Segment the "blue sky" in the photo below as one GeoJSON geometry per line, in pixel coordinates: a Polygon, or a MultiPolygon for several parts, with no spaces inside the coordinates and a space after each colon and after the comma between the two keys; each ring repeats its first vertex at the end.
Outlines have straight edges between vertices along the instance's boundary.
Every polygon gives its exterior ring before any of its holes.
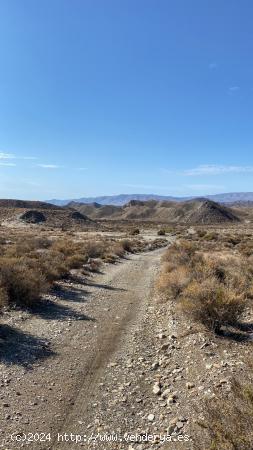
{"type": "Polygon", "coordinates": [[[74,197],[123,193],[155,193],[177,195],[202,195],[221,192],[252,191],[253,164],[253,3],[249,0],[236,0],[45,0],[0,0],[0,197],[40,199],[74,197]]]}

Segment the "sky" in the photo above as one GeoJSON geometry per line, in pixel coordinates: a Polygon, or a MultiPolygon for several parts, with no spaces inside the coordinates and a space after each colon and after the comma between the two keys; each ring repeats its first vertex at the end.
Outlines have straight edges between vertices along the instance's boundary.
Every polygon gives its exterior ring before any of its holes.
{"type": "Polygon", "coordinates": [[[125,193],[153,193],[165,195],[186,196],[253,190],[253,2],[249,0],[45,0],[0,0],[0,197],[30,199],[74,198],[125,193]]]}

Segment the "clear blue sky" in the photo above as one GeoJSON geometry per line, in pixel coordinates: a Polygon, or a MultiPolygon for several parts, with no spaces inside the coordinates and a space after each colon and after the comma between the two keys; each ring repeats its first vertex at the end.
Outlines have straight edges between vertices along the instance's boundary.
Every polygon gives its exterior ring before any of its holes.
{"type": "Polygon", "coordinates": [[[203,195],[209,193],[240,191],[253,191],[253,2],[248,0],[73,0],[0,0],[0,197],[42,199],[125,193],[154,193],[178,195],[203,195]]]}

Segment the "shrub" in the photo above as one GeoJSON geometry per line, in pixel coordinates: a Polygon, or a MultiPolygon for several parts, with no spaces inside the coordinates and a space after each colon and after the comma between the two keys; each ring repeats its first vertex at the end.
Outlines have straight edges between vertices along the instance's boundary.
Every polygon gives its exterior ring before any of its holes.
{"type": "Polygon", "coordinates": [[[211,233],[207,233],[204,237],[205,240],[210,241],[214,241],[212,240],[217,241],[219,237],[219,236],[217,232],[209,232],[211,233]]]}
{"type": "Polygon", "coordinates": [[[112,248],[112,252],[117,256],[119,257],[123,257],[124,256],[124,252],[125,252],[123,247],[121,243],[120,242],[115,244],[114,244],[112,248]]]}
{"type": "Polygon", "coordinates": [[[201,238],[206,237],[204,236],[208,233],[204,230],[197,230],[197,234],[199,238],[201,238]]]}
{"type": "Polygon", "coordinates": [[[119,242],[119,243],[122,247],[123,250],[130,253],[133,251],[133,245],[130,240],[125,239],[120,241],[119,242]]]}
{"type": "Polygon", "coordinates": [[[213,253],[206,253],[199,252],[197,246],[194,244],[182,240],[169,248],[164,258],[165,263],[158,282],[158,288],[170,298],[172,297],[178,300],[178,305],[181,310],[194,320],[200,322],[214,332],[219,332],[222,326],[236,326],[246,307],[246,303],[247,295],[252,298],[253,294],[252,284],[253,266],[250,259],[246,260],[238,255],[227,256],[227,254],[217,255],[217,251],[213,253]]]}
{"type": "Polygon", "coordinates": [[[23,257],[23,256],[40,249],[46,249],[48,248],[53,244],[46,238],[41,237],[37,238],[30,238],[24,237],[22,240],[20,239],[13,245],[8,248],[6,252],[6,255],[10,257],[23,257]]]}
{"type": "Polygon", "coordinates": [[[81,267],[85,262],[86,261],[86,257],[84,255],[80,254],[75,254],[71,256],[68,256],[66,259],[66,266],[70,269],[77,269],[81,267]]]}
{"type": "Polygon", "coordinates": [[[158,283],[158,288],[165,293],[170,297],[177,298],[181,293],[185,287],[189,284],[190,280],[190,274],[187,268],[183,266],[179,266],[179,267],[169,272],[163,272],[160,277],[158,283]]]}
{"type": "Polygon", "coordinates": [[[243,294],[239,294],[223,285],[214,278],[209,278],[201,283],[194,280],[185,288],[180,304],[181,309],[195,320],[200,322],[208,328],[216,332],[219,332],[222,325],[235,325],[241,316],[246,306],[245,298],[243,294]]]}
{"type": "Polygon", "coordinates": [[[48,285],[43,275],[36,268],[32,269],[28,267],[19,260],[8,259],[6,258],[1,261],[0,270],[0,275],[1,285],[4,289],[7,295],[8,303],[23,304],[29,306],[31,306],[34,300],[38,299],[41,294],[47,290],[48,285]]]}
{"type": "Polygon", "coordinates": [[[84,251],[88,258],[101,258],[105,256],[106,252],[106,247],[105,243],[97,241],[88,241],[88,242],[84,244],[84,251]]]}
{"type": "Polygon", "coordinates": [[[191,260],[192,258],[195,254],[196,250],[196,246],[192,243],[189,242],[185,240],[180,240],[180,241],[176,243],[169,247],[166,253],[163,258],[164,261],[172,261],[176,265],[191,265],[191,260]]]}
{"type": "Polygon", "coordinates": [[[158,229],[157,235],[160,236],[165,236],[166,234],[166,233],[165,229],[160,229],[159,231],[158,229]]]}
{"type": "Polygon", "coordinates": [[[63,239],[62,239],[55,241],[52,246],[52,250],[58,253],[61,253],[66,256],[72,256],[77,250],[77,246],[71,241],[63,239]]]}
{"type": "Polygon", "coordinates": [[[63,254],[50,250],[50,251],[41,255],[38,263],[44,276],[49,283],[51,283],[59,279],[66,277],[68,273],[69,267],[67,264],[67,260],[63,254]]]}

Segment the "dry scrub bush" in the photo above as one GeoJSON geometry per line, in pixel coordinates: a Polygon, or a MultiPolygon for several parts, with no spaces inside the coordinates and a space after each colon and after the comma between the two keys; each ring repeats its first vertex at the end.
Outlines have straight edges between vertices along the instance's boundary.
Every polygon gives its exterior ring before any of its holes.
{"type": "Polygon", "coordinates": [[[116,243],[115,243],[112,248],[112,253],[117,256],[119,257],[123,257],[125,252],[123,248],[123,247],[120,242],[116,243]]]}
{"type": "MultiPolygon", "coordinates": [[[[203,422],[198,423],[205,431],[207,435],[209,443],[207,450],[248,450],[252,449],[253,435],[253,386],[249,384],[242,384],[233,379],[231,392],[228,398],[219,397],[215,399],[209,400],[206,404],[205,415],[207,419],[203,422]]],[[[201,437],[201,442],[196,442],[196,448],[203,449],[203,433],[201,437]]]]}
{"type": "Polygon", "coordinates": [[[84,251],[88,257],[89,258],[103,258],[105,254],[107,249],[105,244],[104,242],[94,241],[88,241],[88,242],[84,244],[84,251]]]}
{"type": "Polygon", "coordinates": [[[179,266],[179,267],[168,272],[163,272],[160,277],[158,281],[158,286],[159,290],[166,294],[170,297],[177,298],[181,294],[184,289],[189,283],[191,279],[191,275],[187,267],[183,266],[179,266]]]}
{"type": "Polygon", "coordinates": [[[23,256],[36,251],[49,248],[52,244],[47,238],[37,238],[23,237],[22,239],[18,239],[18,241],[13,245],[7,248],[6,252],[6,256],[13,257],[23,257],[23,256]]]}
{"type": "Polygon", "coordinates": [[[31,269],[20,260],[16,259],[2,258],[0,262],[0,280],[1,288],[5,291],[7,298],[8,304],[21,304],[31,306],[35,300],[39,298],[40,295],[48,289],[48,285],[44,277],[41,272],[35,269],[31,269]]]}
{"type": "Polygon", "coordinates": [[[124,251],[127,252],[133,252],[133,244],[130,240],[126,239],[119,241],[119,243],[124,251]]]}
{"type": "Polygon", "coordinates": [[[216,332],[219,332],[222,325],[233,325],[237,323],[243,312],[245,307],[245,298],[243,294],[240,294],[228,288],[220,283],[214,278],[210,278],[201,282],[193,281],[187,286],[183,293],[179,306],[183,311],[184,313],[188,314],[196,321],[203,323],[208,328],[216,332]]]}
{"type": "Polygon", "coordinates": [[[168,262],[166,261],[172,262],[176,265],[175,266],[181,265],[185,265],[190,264],[192,258],[196,251],[196,246],[192,243],[189,242],[185,240],[180,240],[179,242],[172,245],[168,250],[163,258],[163,261],[168,262]]]}
{"type": "Polygon", "coordinates": [[[249,257],[253,255],[253,240],[251,240],[247,239],[249,240],[240,243],[237,247],[241,253],[247,257],[249,257]]]}
{"type": "Polygon", "coordinates": [[[204,238],[205,240],[210,241],[217,241],[219,238],[219,236],[217,232],[210,232],[208,233],[204,236],[204,238]]]}
{"type": "Polygon", "coordinates": [[[164,258],[165,262],[162,272],[158,281],[158,288],[170,298],[177,299],[179,309],[196,321],[200,322],[213,331],[218,332],[222,326],[234,325],[238,322],[246,307],[246,302],[247,292],[252,286],[252,265],[249,266],[247,261],[243,259],[233,257],[229,258],[212,258],[209,254],[205,255],[197,250],[197,245],[184,241],[180,241],[169,248],[164,258]]]}
{"type": "Polygon", "coordinates": [[[66,259],[66,267],[70,269],[77,269],[81,267],[86,261],[86,256],[82,254],[75,254],[71,256],[68,256],[66,259]]]}
{"type": "Polygon", "coordinates": [[[114,262],[119,257],[123,257],[126,252],[131,252],[144,249],[145,245],[142,241],[124,239],[120,241],[113,241],[112,239],[75,241],[69,238],[65,239],[61,238],[50,240],[43,237],[13,236],[13,240],[6,244],[6,239],[0,247],[0,308],[6,304],[23,304],[28,306],[32,304],[42,293],[46,292],[55,281],[68,276],[70,269],[86,269],[86,273],[90,271],[94,272],[98,271],[102,260],[109,262],[114,262]]]}

